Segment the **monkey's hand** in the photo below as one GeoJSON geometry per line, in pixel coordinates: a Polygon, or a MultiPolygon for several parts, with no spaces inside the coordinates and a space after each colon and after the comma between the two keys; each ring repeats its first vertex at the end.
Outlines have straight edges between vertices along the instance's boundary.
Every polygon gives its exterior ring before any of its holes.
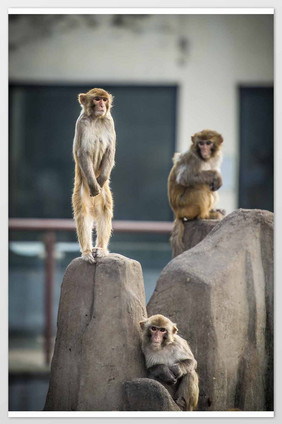
{"type": "Polygon", "coordinates": [[[170,371],[174,374],[175,378],[178,379],[182,376],[182,372],[179,365],[177,363],[175,364],[170,367],[170,371]]]}
{"type": "Polygon", "coordinates": [[[102,188],[105,183],[107,179],[107,177],[105,175],[101,174],[97,177],[97,181],[100,187],[102,188]]]}
{"type": "Polygon", "coordinates": [[[148,377],[170,385],[174,384],[178,381],[177,380],[174,375],[170,370],[170,368],[166,365],[162,364],[158,364],[148,368],[148,377]]]}
{"type": "Polygon", "coordinates": [[[101,189],[100,188],[98,184],[96,185],[89,185],[90,197],[94,197],[100,194],[101,189]]]}
{"type": "Polygon", "coordinates": [[[222,179],[221,175],[217,172],[216,172],[212,182],[211,181],[210,187],[211,191],[215,191],[219,189],[222,185],[222,179]]]}

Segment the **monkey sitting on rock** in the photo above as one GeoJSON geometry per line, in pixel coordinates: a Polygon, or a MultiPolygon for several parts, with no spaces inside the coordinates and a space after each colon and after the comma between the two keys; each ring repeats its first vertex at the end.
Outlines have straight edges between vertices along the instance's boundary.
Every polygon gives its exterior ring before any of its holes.
{"type": "Polygon", "coordinates": [[[197,407],[199,394],[198,377],[196,371],[197,363],[186,340],[182,338],[177,334],[178,330],[175,324],[165,316],[158,314],[140,322],[141,331],[142,351],[145,357],[147,372],[149,378],[155,379],[164,384],[172,387],[171,393],[176,403],[182,411],[192,411],[197,407]]]}
{"type": "Polygon", "coordinates": [[[223,141],[222,135],[215,131],[211,130],[202,130],[191,137],[192,143],[188,151],[181,154],[175,153],[173,160],[173,165],[168,178],[168,196],[170,205],[174,213],[175,218],[171,241],[175,246],[183,250],[184,221],[196,219],[222,219],[225,215],[225,210],[214,209],[219,197],[217,191],[222,185],[222,179],[219,168],[222,160],[222,155],[221,148],[223,141]]]}

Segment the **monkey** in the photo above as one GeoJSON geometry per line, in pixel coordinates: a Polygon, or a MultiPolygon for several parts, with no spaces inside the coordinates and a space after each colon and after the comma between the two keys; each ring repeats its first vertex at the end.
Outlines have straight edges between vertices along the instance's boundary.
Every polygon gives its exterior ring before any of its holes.
{"type": "Polygon", "coordinates": [[[198,375],[196,371],[197,363],[187,341],[177,334],[178,330],[177,326],[168,318],[160,314],[156,314],[145,320],[139,322],[141,330],[141,348],[145,358],[148,377],[156,380],[163,384],[169,391],[180,409],[186,411],[191,411],[197,408],[199,393],[199,384],[198,375]]]}
{"type": "Polygon", "coordinates": [[[170,241],[176,251],[184,251],[183,241],[184,229],[184,222],[189,220],[198,219],[222,219],[225,215],[225,211],[220,209],[214,209],[219,197],[217,191],[222,185],[222,177],[219,169],[222,159],[222,154],[221,150],[223,139],[222,135],[215,131],[211,130],[203,130],[196,133],[191,137],[192,143],[188,151],[181,154],[176,152],[173,158],[173,165],[168,178],[168,197],[170,206],[174,213],[175,220],[170,241]]]}
{"type": "Polygon", "coordinates": [[[78,100],[82,109],[75,126],[75,132],[73,144],[73,155],[75,167],[74,187],[72,197],[73,212],[82,258],[90,264],[96,263],[96,258],[105,256],[109,253],[108,248],[109,241],[112,231],[113,205],[113,199],[109,183],[111,171],[115,163],[116,133],[111,111],[113,104],[113,95],[100,88],[94,88],[86,93],[79,93],[78,100]],[[93,250],[92,243],[92,231],[94,222],[96,222],[96,243],[93,250]]]}

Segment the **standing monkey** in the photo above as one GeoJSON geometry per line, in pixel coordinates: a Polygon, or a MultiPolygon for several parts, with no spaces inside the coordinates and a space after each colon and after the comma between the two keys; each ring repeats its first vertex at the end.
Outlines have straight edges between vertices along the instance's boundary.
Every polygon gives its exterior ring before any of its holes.
{"type": "Polygon", "coordinates": [[[165,385],[169,385],[171,389],[169,390],[180,409],[187,411],[192,411],[197,407],[199,394],[198,377],[196,371],[197,363],[186,340],[180,337],[177,333],[178,330],[175,324],[165,316],[158,314],[140,322],[141,332],[141,345],[145,358],[148,377],[159,381],[165,385]]]}
{"type": "Polygon", "coordinates": [[[113,100],[113,96],[105,90],[98,88],[94,88],[86,93],[78,95],[78,100],[82,107],[82,110],[76,122],[75,133],[73,147],[73,154],[75,162],[75,175],[74,188],[72,198],[73,212],[77,230],[77,234],[82,254],[82,258],[90,263],[94,263],[96,257],[101,257],[108,254],[108,245],[112,229],[113,203],[111,191],[109,185],[110,174],[114,164],[116,136],[113,119],[111,115],[111,109],[113,100]],[[96,223],[96,230],[97,236],[95,248],[92,247],[92,232],[94,220],[96,223]]]}
{"type": "Polygon", "coordinates": [[[218,198],[217,190],[222,186],[222,179],[219,168],[222,160],[221,146],[223,142],[223,138],[221,134],[211,130],[204,130],[196,133],[191,137],[192,143],[189,150],[182,154],[176,153],[173,159],[173,165],[168,178],[168,194],[169,202],[175,216],[175,221],[171,239],[174,245],[183,250],[184,221],[196,219],[222,219],[226,213],[222,210],[214,209],[218,198]]]}

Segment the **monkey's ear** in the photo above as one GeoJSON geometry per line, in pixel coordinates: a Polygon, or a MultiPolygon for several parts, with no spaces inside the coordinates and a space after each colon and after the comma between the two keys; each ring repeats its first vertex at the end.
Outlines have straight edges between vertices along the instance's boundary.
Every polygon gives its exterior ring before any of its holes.
{"type": "Polygon", "coordinates": [[[139,324],[142,330],[144,330],[145,325],[147,322],[147,320],[143,320],[145,321],[140,321],[139,324]]]}
{"type": "Polygon", "coordinates": [[[112,94],[108,93],[108,105],[109,111],[113,106],[114,96],[112,94]]]}
{"type": "Polygon", "coordinates": [[[194,145],[196,142],[196,137],[195,136],[191,136],[191,140],[194,145]]]}
{"type": "Polygon", "coordinates": [[[222,135],[219,135],[218,140],[219,144],[222,144],[224,139],[223,139],[222,135]]]}
{"type": "Polygon", "coordinates": [[[177,329],[176,324],[174,324],[172,330],[173,334],[176,334],[178,331],[178,327],[177,329]]]}
{"type": "Polygon", "coordinates": [[[86,101],[87,95],[83,93],[80,93],[78,96],[78,100],[81,105],[84,105],[86,101]]]}

